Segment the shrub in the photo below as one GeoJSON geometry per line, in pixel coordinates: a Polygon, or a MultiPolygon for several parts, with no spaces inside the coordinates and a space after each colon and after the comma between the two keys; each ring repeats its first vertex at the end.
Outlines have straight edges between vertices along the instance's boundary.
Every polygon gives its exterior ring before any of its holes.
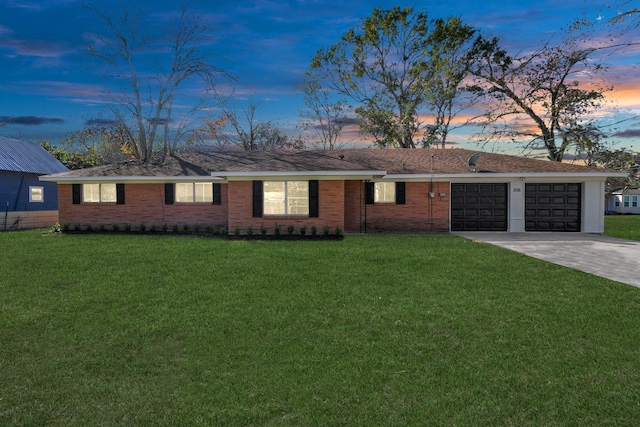
{"type": "Polygon", "coordinates": [[[300,230],[300,235],[304,236],[305,234],[306,236],[306,226],[301,226],[299,232],[300,230]]]}
{"type": "Polygon", "coordinates": [[[188,232],[190,228],[189,224],[184,223],[186,224],[183,225],[183,230],[186,234],[188,232]]]}
{"type": "Polygon", "coordinates": [[[264,224],[261,224],[260,227],[260,234],[264,236],[265,235],[267,234],[267,230],[265,226],[264,228],[264,224]]]}
{"type": "Polygon", "coordinates": [[[106,228],[105,224],[100,224],[98,228],[100,232],[105,232],[106,230],[106,228]]]}
{"type": "Polygon", "coordinates": [[[210,226],[207,226],[206,230],[208,234],[215,235],[217,230],[216,231],[216,227],[212,225],[208,225],[210,226]]]}
{"type": "Polygon", "coordinates": [[[146,230],[146,226],[143,222],[141,225],[140,223],[139,230],[141,232],[145,232],[146,230]]]}
{"type": "Polygon", "coordinates": [[[194,226],[194,232],[199,233],[202,227],[201,224],[196,223],[194,226]]]}
{"type": "Polygon", "coordinates": [[[69,224],[66,224],[66,223],[62,225],[62,231],[64,232],[68,232],[70,228],[69,224]]]}
{"type": "Polygon", "coordinates": [[[150,232],[155,233],[157,231],[157,227],[155,224],[151,226],[149,230],[150,232]]]}
{"type": "Polygon", "coordinates": [[[93,231],[93,228],[91,224],[86,224],[85,230],[89,232],[93,231]]]}
{"type": "Polygon", "coordinates": [[[228,234],[228,230],[226,226],[222,226],[221,228],[220,226],[219,233],[221,235],[226,235],[228,234]]]}
{"type": "Polygon", "coordinates": [[[236,236],[240,236],[241,232],[241,230],[239,226],[235,226],[234,229],[234,235],[236,236]]]}
{"type": "Polygon", "coordinates": [[[127,223],[128,224],[125,224],[124,228],[126,232],[130,232],[132,227],[131,228],[131,224],[127,223]]]}
{"type": "Polygon", "coordinates": [[[312,236],[316,236],[317,234],[317,229],[316,225],[313,225],[311,228],[311,234],[312,236]]]}
{"type": "Polygon", "coordinates": [[[340,236],[342,234],[342,230],[340,226],[336,226],[334,232],[335,230],[335,235],[340,236]]]}
{"type": "Polygon", "coordinates": [[[289,225],[287,228],[287,233],[289,236],[293,235],[295,230],[295,226],[293,225],[289,225]]]}
{"type": "Polygon", "coordinates": [[[175,223],[172,227],[173,234],[174,233],[178,233],[179,231],[179,226],[176,224],[175,223]]]}
{"type": "Polygon", "coordinates": [[[274,234],[275,236],[279,236],[281,233],[280,225],[276,223],[274,226],[274,234]]]}
{"type": "Polygon", "coordinates": [[[112,223],[112,228],[114,232],[118,232],[120,228],[119,224],[115,223],[113,225],[112,223]]]}
{"type": "Polygon", "coordinates": [[[50,232],[55,233],[55,232],[59,232],[61,231],[61,227],[59,223],[57,222],[50,228],[50,232]]]}
{"type": "Polygon", "coordinates": [[[168,230],[168,224],[164,223],[162,226],[162,230],[163,232],[167,232],[168,230]]]}
{"type": "Polygon", "coordinates": [[[330,227],[327,225],[326,224],[323,228],[323,232],[324,236],[328,236],[330,232],[330,227]]]}
{"type": "Polygon", "coordinates": [[[248,226],[246,230],[246,235],[248,236],[252,236],[253,234],[253,228],[250,226],[248,226]]]}

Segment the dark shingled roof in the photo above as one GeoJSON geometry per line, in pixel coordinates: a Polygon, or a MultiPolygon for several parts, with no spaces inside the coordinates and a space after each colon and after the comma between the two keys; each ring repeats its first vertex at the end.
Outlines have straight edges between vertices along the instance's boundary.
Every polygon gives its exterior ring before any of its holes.
{"type": "Polygon", "coordinates": [[[384,171],[391,175],[428,174],[466,174],[474,172],[481,173],[593,173],[602,174],[607,172],[618,173],[602,169],[578,165],[460,149],[384,149],[372,148],[323,151],[219,152],[200,152],[180,153],[146,163],[134,161],[101,166],[52,175],[53,177],[74,178],[97,177],[152,177],[209,176],[218,172],[224,176],[224,172],[242,173],[271,172],[299,172],[384,171]],[[479,154],[475,168],[468,166],[468,160],[474,154],[479,154]]]}
{"type": "Polygon", "coordinates": [[[38,174],[51,174],[65,171],[69,171],[66,167],[40,145],[30,142],[8,138],[0,136],[0,170],[5,171],[38,174]]]}

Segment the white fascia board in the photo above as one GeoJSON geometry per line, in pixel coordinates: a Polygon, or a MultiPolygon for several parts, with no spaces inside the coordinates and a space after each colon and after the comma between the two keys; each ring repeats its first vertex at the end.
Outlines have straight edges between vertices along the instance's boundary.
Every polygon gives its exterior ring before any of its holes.
{"type": "Polygon", "coordinates": [[[291,171],[287,172],[281,171],[257,171],[255,172],[213,172],[212,176],[224,178],[228,181],[238,181],[260,179],[266,180],[300,178],[328,180],[341,180],[345,179],[356,180],[368,180],[376,178],[380,178],[386,175],[386,171],[291,171]]]}
{"type": "Polygon", "coordinates": [[[625,177],[629,174],[623,172],[613,173],[595,173],[591,172],[581,173],[562,173],[552,172],[550,173],[479,173],[457,174],[393,174],[385,175],[381,180],[398,181],[426,181],[430,180],[459,182],[466,181],[478,181],[491,182],[513,180],[562,180],[563,182],[569,180],[581,181],[588,180],[603,180],[610,177],[625,177]]]}
{"type": "Polygon", "coordinates": [[[138,184],[153,183],[182,182],[224,182],[224,179],[214,176],[112,176],[90,177],[64,177],[48,176],[39,176],[40,181],[54,182],[67,184],[74,183],[91,183],[95,182],[108,183],[134,183],[138,184]]]}

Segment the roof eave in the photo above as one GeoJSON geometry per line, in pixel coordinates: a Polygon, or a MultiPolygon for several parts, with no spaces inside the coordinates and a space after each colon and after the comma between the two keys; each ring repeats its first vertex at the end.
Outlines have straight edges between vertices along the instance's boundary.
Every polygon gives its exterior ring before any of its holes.
{"type": "Polygon", "coordinates": [[[39,176],[40,181],[54,182],[67,184],[76,183],[105,182],[112,182],[125,183],[129,182],[138,184],[151,183],[180,182],[211,182],[224,181],[224,179],[217,176],[212,176],[208,175],[204,176],[110,176],[88,177],[63,177],[52,175],[39,176]]]}
{"type": "Polygon", "coordinates": [[[386,175],[386,171],[377,170],[359,171],[276,171],[226,172],[212,172],[212,176],[224,178],[228,181],[239,181],[249,179],[255,180],[260,179],[295,178],[319,178],[327,180],[340,180],[344,179],[357,180],[367,180],[376,178],[380,178],[386,175]]]}
{"type": "Polygon", "coordinates": [[[626,177],[627,173],[595,172],[584,172],[580,173],[572,172],[546,172],[538,173],[534,172],[520,173],[515,172],[501,173],[493,173],[482,172],[478,173],[457,173],[449,174],[445,173],[423,174],[389,174],[384,176],[383,179],[388,180],[421,181],[434,179],[437,180],[446,180],[450,181],[474,179],[503,180],[507,179],[524,180],[533,178],[538,179],[566,179],[570,178],[577,179],[605,179],[611,177],[626,177]]]}

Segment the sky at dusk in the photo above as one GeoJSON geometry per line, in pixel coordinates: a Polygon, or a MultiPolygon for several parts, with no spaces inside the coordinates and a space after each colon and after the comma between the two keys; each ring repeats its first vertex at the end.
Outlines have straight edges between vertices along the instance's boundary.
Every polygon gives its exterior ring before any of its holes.
{"type": "MultiPolygon", "coordinates": [[[[259,119],[277,122],[282,128],[292,128],[299,119],[299,111],[304,108],[300,86],[300,80],[318,49],[331,46],[348,30],[354,27],[376,7],[411,6],[426,10],[432,18],[456,16],[487,34],[497,34],[511,50],[524,50],[561,34],[561,29],[577,18],[585,17],[591,20],[606,19],[618,11],[603,7],[603,1],[585,0],[518,0],[504,1],[450,0],[414,1],[408,4],[385,0],[378,1],[354,0],[339,2],[320,0],[281,1],[275,0],[234,1],[196,0],[191,2],[192,11],[202,16],[216,31],[212,48],[217,56],[217,66],[237,77],[237,97],[240,102],[252,93],[255,100],[262,103],[258,111],[259,119]]],[[[44,140],[59,141],[70,131],[82,129],[86,124],[109,115],[104,109],[104,96],[111,84],[84,54],[88,34],[104,31],[98,19],[74,0],[0,0],[0,122],[7,123],[0,130],[0,135],[36,141],[44,140]]],[[[640,72],[635,66],[640,60],[637,54],[622,56],[612,64],[612,83],[615,89],[607,94],[609,103],[599,114],[611,123],[626,119],[616,130],[616,142],[640,151],[640,119],[629,119],[640,114],[640,72]]],[[[155,0],[147,5],[150,18],[159,25],[168,20],[177,9],[177,1],[155,0]]],[[[455,145],[470,147],[468,134],[460,132],[451,137],[455,145]]],[[[188,96],[197,96],[186,91],[178,103],[189,104],[188,96]]],[[[111,1],[94,2],[98,7],[111,1]]]]}

